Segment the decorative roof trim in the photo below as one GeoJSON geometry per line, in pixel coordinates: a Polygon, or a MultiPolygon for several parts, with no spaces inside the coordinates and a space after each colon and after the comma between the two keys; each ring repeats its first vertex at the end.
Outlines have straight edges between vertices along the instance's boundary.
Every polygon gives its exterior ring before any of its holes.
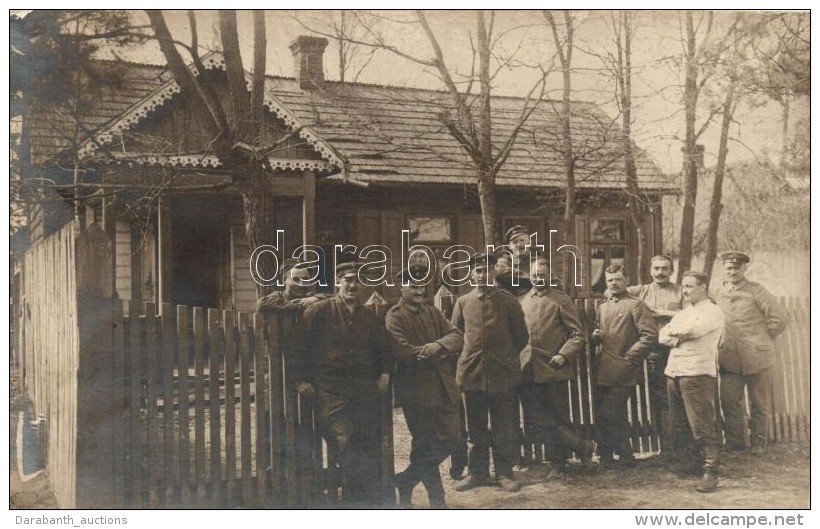
{"type": "MultiPolygon", "coordinates": [[[[124,132],[131,129],[182,91],[175,80],[171,79],[166,84],[144,98],[129,109],[109,125],[94,134],[82,143],[78,151],[79,158],[83,159],[96,152],[99,147],[111,143],[124,132]]],[[[322,167],[322,169],[309,169],[314,170],[329,171],[333,168],[344,170],[344,161],[328,143],[320,139],[314,131],[307,127],[303,127],[295,115],[273,97],[266,93],[263,104],[273,114],[282,121],[291,132],[296,131],[299,136],[310,145],[326,162],[300,161],[302,165],[306,164],[312,167],[322,167]]],[[[206,70],[224,69],[225,65],[223,55],[213,52],[202,59],[206,70]]],[[[295,166],[296,160],[284,160],[289,163],[287,167],[281,167],[282,159],[270,159],[273,169],[289,169],[295,166]]],[[[183,163],[179,166],[204,166],[183,163]]],[[[210,157],[201,155],[194,158],[205,159],[210,157]]],[[[193,74],[198,76],[199,71],[192,69],[193,74]]],[[[164,158],[191,158],[185,156],[164,158]]],[[[151,159],[154,156],[136,157],[151,159]]]]}
{"type": "MultiPolygon", "coordinates": [[[[188,155],[137,154],[133,155],[118,153],[115,156],[117,164],[130,166],[143,165],[184,168],[199,168],[222,169],[222,164],[215,155],[192,154],[188,155]]],[[[290,171],[311,171],[319,173],[331,173],[337,170],[335,166],[323,160],[276,158],[269,157],[268,161],[274,170],[290,171]]]]}

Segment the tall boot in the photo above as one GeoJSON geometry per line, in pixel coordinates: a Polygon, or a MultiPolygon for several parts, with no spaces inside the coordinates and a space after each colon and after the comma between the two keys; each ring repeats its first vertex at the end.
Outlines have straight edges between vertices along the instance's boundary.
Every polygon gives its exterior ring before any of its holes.
{"type": "Polygon", "coordinates": [[[422,478],[422,482],[427,491],[431,509],[448,509],[447,505],[445,501],[445,493],[438,467],[432,467],[423,474],[422,478]]]}
{"type": "Polygon", "coordinates": [[[703,476],[695,490],[702,493],[711,493],[717,488],[718,482],[720,447],[719,445],[703,446],[704,462],[703,466],[704,472],[703,476]]]}

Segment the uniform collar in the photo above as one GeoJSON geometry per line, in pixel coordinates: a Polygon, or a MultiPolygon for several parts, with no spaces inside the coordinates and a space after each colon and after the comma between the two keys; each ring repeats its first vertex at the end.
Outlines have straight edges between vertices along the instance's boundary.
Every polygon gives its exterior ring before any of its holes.
{"type": "Polygon", "coordinates": [[[402,308],[416,314],[420,313],[420,307],[414,304],[407,301],[403,297],[397,302],[398,307],[402,308]]]}
{"type": "Polygon", "coordinates": [[[724,282],[724,287],[725,285],[726,290],[731,291],[739,290],[746,286],[749,283],[747,279],[744,278],[740,283],[736,284],[734,284],[728,281],[724,282]]]}
{"type": "Polygon", "coordinates": [[[550,289],[549,288],[545,289],[542,291],[537,290],[536,288],[532,288],[530,292],[530,296],[535,297],[545,297],[549,295],[550,289]]]}
{"type": "Polygon", "coordinates": [[[497,292],[497,288],[494,286],[484,291],[476,287],[473,291],[476,296],[480,299],[485,297],[494,297],[497,292]]]}

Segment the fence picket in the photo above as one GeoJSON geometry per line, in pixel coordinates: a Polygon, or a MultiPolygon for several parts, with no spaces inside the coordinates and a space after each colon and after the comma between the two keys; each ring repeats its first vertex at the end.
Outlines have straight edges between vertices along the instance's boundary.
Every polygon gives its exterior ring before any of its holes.
{"type": "Polygon", "coordinates": [[[206,333],[204,319],[205,315],[202,307],[193,307],[194,362],[195,377],[194,382],[194,418],[195,454],[196,504],[201,507],[206,507],[206,491],[205,487],[206,479],[205,422],[205,408],[204,404],[205,384],[205,347],[206,333]]]}
{"type": "MultiPolygon", "coordinates": [[[[222,454],[220,437],[221,433],[220,400],[220,385],[222,358],[224,347],[224,338],[219,319],[219,311],[215,309],[207,309],[208,343],[207,354],[208,358],[209,386],[208,396],[209,404],[210,457],[211,506],[218,507],[222,505],[221,482],[221,472],[222,454]]],[[[225,384],[229,382],[226,377],[225,384]]]]}
{"type": "Polygon", "coordinates": [[[174,334],[175,330],[174,314],[170,303],[162,303],[160,312],[161,338],[162,343],[159,351],[161,358],[163,396],[163,443],[162,452],[164,456],[163,465],[163,479],[165,487],[163,502],[166,507],[174,506],[178,500],[174,484],[178,473],[178,428],[174,427],[173,370],[176,343],[174,334]]]}
{"type": "Polygon", "coordinates": [[[136,508],[142,508],[144,499],[143,494],[144,473],[143,466],[143,438],[144,430],[140,423],[142,399],[142,381],[144,370],[144,351],[142,345],[142,337],[144,326],[144,318],[140,317],[139,303],[132,301],[128,303],[129,309],[128,353],[130,374],[130,390],[129,409],[131,433],[128,437],[130,444],[131,462],[132,504],[136,508]]]}
{"type": "Polygon", "coordinates": [[[158,365],[158,351],[156,305],[152,303],[145,303],[145,337],[147,408],[148,456],[148,472],[149,476],[148,491],[148,507],[155,508],[159,506],[160,491],[161,485],[162,453],[159,438],[159,432],[157,404],[159,386],[158,365]]]}
{"type": "Polygon", "coordinates": [[[179,467],[180,503],[184,506],[188,506],[191,499],[190,451],[189,384],[189,370],[192,341],[190,337],[190,308],[179,304],[176,313],[178,353],[178,366],[179,436],[179,467]]]}
{"type": "Polygon", "coordinates": [[[254,381],[256,412],[256,440],[255,444],[256,462],[257,507],[263,507],[268,505],[268,482],[267,478],[268,468],[273,469],[270,459],[270,444],[268,440],[271,434],[270,427],[271,423],[270,416],[271,412],[267,381],[270,375],[267,362],[268,347],[262,314],[254,313],[252,319],[254,340],[253,351],[254,370],[255,374],[254,381]]]}
{"type": "Polygon", "coordinates": [[[241,416],[240,431],[240,462],[242,501],[243,506],[248,507],[252,504],[251,461],[251,426],[250,421],[251,415],[250,388],[251,366],[251,335],[252,331],[249,327],[248,314],[240,311],[239,316],[240,346],[239,354],[240,372],[240,412],[241,416]]]}
{"type": "Polygon", "coordinates": [[[236,355],[235,313],[231,311],[224,311],[222,320],[224,325],[225,347],[224,361],[225,367],[225,422],[226,494],[229,505],[233,505],[235,501],[236,459],[236,428],[235,405],[236,355]]]}

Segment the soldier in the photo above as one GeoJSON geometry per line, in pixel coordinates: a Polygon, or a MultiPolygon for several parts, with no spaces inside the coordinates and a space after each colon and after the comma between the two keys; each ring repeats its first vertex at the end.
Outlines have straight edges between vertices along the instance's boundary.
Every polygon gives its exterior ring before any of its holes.
{"type": "Polygon", "coordinates": [[[530,243],[530,236],[523,226],[517,225],[506,231],[506,238],[508,244],[497,249],[495,254],[498,261],[496,265],[497,272],[496,279],[497,286],[517,296],[527,293],[531,287],[529,276],[530,251],[527,247],[530,243]]]}
{"type": "Polygon", "coordinates": [[[744,387],[748,387],[751,410],[751,446],[758,450],[766,447],[769,437],[769,424],[772,418],[772,400],[775,354],[773,339],[784,330],[789,316],[772,295],[760,284],[747,280],[745,275],[750,258],[746,254],[736,251],[727,251],[720,254],[726,279],[715,296],[717,304],[723,311],[725,318],[722,347],[719,355],[720,373],[720,397],[725,421],[724,425],[727,449],[731,451],[745,451],[745,433],[743,429],[743,411],[744,387]]]}
{"type": "Polygon", "coordinates": [[[379,440],[378,434],[380,393],[387,392],[393,363],[384,327],[374,312],[363,306],[359,298],[360,286],[357,263],[342,263],[336,267],[336,296],[316,302],[305,310],[302,320],[302,338],[299,342],[294,366],[297,390],[301,395],[314,395],[317,430],[324,438],[329,449],[338,456],[342,476],[343,500],[351,507],[373,506],[373,502],[378,499],[379,470],[378,466],[379,440]]]}
{"type": "Polygon", "coordinates": [[[595,447],[594,443],[583,439],[573,429],[568,416],[568,404],[567,381],[574,379],[574,364],[577,357],[585,348],[586,342],[584,330],[572,301],[565,293],[549,287],[550,271],[548,260],[541,256],[531,263],[530,276],[533,286],[532,290],[520,298],[529,334],[529,342],[520,354],[523,383],[520,389],[523,405],[524,423],[529,427],[528,438],[544,444],[551,463],[551,469],[547,476],[548,481],[562,477],[570,451],[575,451],[583,462],[590,463],[595,447]]]}
{"type": "MultiPolygon", "coordinates": [[[[642,300],[648,305],[654,314],[657,326],[661,328],[668,323],[677,312],[683,308],[683,296],[681,286],[669,281],[674,268],[672,259],[665,255],[655,255],[650,262],[650,270],[653,281],[651,283],[627,287],[627,292],[632,296],[642,300]]],[[[664,443],[664,449],[671,449],[671,423],[669,419],[669,404],[667,398],[666,378],[664,374],[669,354],[669,347],[660,343],[647,357],[649,381],[649,389],[651,400],[652,421],[662,436],[664,443]]],[[[679,451],[685,447],[673,447],[679,451]]]]}
{"type": "Polygon", "coordinates": [[[467,478],[456,486],[457,491],[465,491],[484,484],[489,476],[489,447],[493,447],[493,461],[497,480],[503,491],[514,492],[520,491],[520,484],[514,479],[512,468],[517,451],[516,428],[516,388],[520,381],[519,351],[527,344],[528,335],[522,310],[517,298],[494,286],[495,274],[495,257],[491,254],[477,254],[471,260],[471,279],[476,288],[457,300],[452,315],[452,323],[464,333],[464,345],[459,358],[457,370],[457,382],[464,396],[470,447],[467,478]],[[492,436],[489,429],[488,419],[492,424],[492,436]]]}
{"type": "Polygon", "coordinates": [[[703,477],[696,490],[700,492],[713,492],[717,486],[720,454],[722,442],[718,425],[717,384],[717,368],[718,346],[724,319],[721,309],[708,300],[707,293],[708,277],[704,274],[690,271],[683,275],[682,283],[683,295],[689,305],[673,317],[670,323],[662,328],[659,335],[660,342],[672,347],[665,373],[672,418],[676,423],[678,418],[685,418],[692,435],[702,451],[703,477]]]}
{"type": "Polygon", "coordinates": [[[614,464],[613,454],[618,453],[620,466],[634,466],[635,460],[629,439],[626,404],[638,381],[644,358],[657,344],[657,327],[651,311],[644,302],[629,295],[626,291],[627,278],[622,265],[613,265],[605,269],[608,299],[597,309],[597,327],[593,333],[593,338],[600,343],[600,352],[595,356],[593,364],[593,380],[596,385],[596,415],[601,436],[600,454],[603,467],[614,464]]]}
{"type": "Polygon", "coordinates": [[[438,309],[429,305],[426,285],[418,280],[427,277],[427,268],[416,267],[405,270],[396,276],[401,283],[401,300],[387,312],[386,326],[392,342],[392,349],[398,363],[395,390],[412,438],[409,466],[395,477],[401,507],[410,507],[413,488],[420,482],[425,485],[431,508],[446,508],[445,495],[438,466],[451,452],[461,437],[460,412],[461,399],[451,359],[460,353],[463,345],[463,335],[438,309]]]}
{"type": "Polygon", "coordinates": [[[257,304],[257,311],[265,313],[301,313],[311,304],[328,296],[316,294],[314,284],[309,281],[310,277],[309,270],[302,265],[295,263],[290,263],[283,266],[282,272],[285,282],[284,290],[272,292],[260,298],[257,304]]]}

